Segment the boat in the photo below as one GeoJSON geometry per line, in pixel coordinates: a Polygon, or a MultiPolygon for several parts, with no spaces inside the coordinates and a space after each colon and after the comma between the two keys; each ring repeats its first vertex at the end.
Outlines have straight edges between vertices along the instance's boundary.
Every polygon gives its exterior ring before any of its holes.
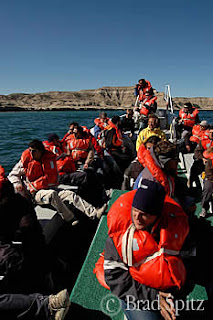
{"type": "MultiPolygon", "coordinates": [[[[82,244],[85,239],[81,240],[81,244],[76,245],[76,239],[79,240],[79,234],[88,233],[89,229],[91,232],[87,243],[84,247],[83,253],[79,263],[76,263],[76,272],[74,278],[74,282],[71,280],[69,286],[71,290],[70,300],[71,302],[71,307],[67,318],[78,317],[83,317],[87,319],[101,319],[124,320],[124,316],[119,304],[114,311],[106,306],[110,300],[113,304],[118,301],[110,292],[100,286],[93,272],[94,265],[104,248],[105,242],[107,235],[107,213],[103,215],[99,221],[89,221],[86,217],[84,223],[75,229],[68,230],[63,221],[56,211],[49,208],[45,208],[37,205],[35,209],[39,220],[43,227],[47,242],[50,243],[58,240],[62,241],[60,237],[66,236],[64,231],[68,232],[78,250],[82,249],[82,244]]],[[[172,142],[176,142],[176,138],[174,132],[174,124],[176,116],[173,109],[170,86],[167,84],[165,91],[165,101],[168,105],[168,109],[160,109],[156,112],[160,120],[160,125],[166,134],[167,138],[172,142]]],[[[179,166],[178,173],[187,179],[189,176],[190,168],[193,161],[193,154],[189,153],[185,154],[181,152],[179,156],[181,160],[179,166]]],[[[197,286],[190,295],[189,299],[197,298],[206,300],[207,296],[205,290],[202,286],[197,286]]],[[[113,190],[110,197],[109,202],[108,209],[118,197],[126,191],[117,190],[113,190]]],[[[70,189],[76,192],[76,187],[61,185],[61,187],[70,189]]],[[[70,247],[70,256],[74,257],[72,250],[72,242],[65,247],[70,247]]],[[[200,207],[198,207],[197,215],[199,213],[200,207]]],[[[213,226],[213,220],[210,220],[213,226]]]]}

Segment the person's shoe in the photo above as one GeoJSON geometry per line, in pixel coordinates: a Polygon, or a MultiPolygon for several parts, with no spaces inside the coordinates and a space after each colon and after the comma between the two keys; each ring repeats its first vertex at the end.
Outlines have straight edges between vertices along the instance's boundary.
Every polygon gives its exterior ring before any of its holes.
{"type": "Polygon", "coordinates": [[[70,305],[70,303],[66,308],[62,308],[57,311],[56,311],[55,315],[54,320],[63,320],[65,317],[69,309],[70,305]]]}
{"type": "Polygon", "coordinates": [[[97,212],[96,215],[98,219],[100,219],[102,215],[106,210],[108,205],[107,204],[106,202],[101,208],[97,208],[96,211],[97,212]]]}
{"type": "Polygon", "coordinates": [[[202,210],[199,216],[205,218],[207,216],[207,212],[205,208],[202,208],[202,210]]]}
{"type": "Polygon", "coordinates": [[[70,305],[69,296],[67,289],[65,289],[54,295],[50,295],[49,298],[49,302],[48,307],[50,311],[51,315],[54,315],[54,319],[57,320],[63,320],[65,316],[68,311],[70,305]]]}

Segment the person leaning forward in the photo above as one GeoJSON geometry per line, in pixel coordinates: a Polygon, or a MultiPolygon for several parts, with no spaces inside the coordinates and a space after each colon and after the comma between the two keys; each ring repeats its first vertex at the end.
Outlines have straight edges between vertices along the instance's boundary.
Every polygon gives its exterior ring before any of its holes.
{"type": "MultiPolygon", "coordinates": [[[[174,319],[176,315],[169,304],[165,307],[160,302],[159,310],[132,310],[128,309],[128,298],[134,299],[135,303],[142,300],[151,302],[157,299],[164,301],[165,296],[168,298],[170,293],[174,295],[182,292],[186,279],[186,270],[182,260],[179,255],[180,250],[189,231],[188,218],[181,207],[172,199],[166,195],[163,187],[155,182],[144,179],[140,189],[131,191],[120,196],[110,209],[107,216],[108,229],[108,236],[105,247],[104,258],[104,262],[102,256],[102,267],[104,271],[105,283],[101,283],[121,300],[123,309],[128,319],[132,320],[149,318],[150,319],[161,319],[160,312],[163,316],[167,313],[170,317],[167,319],[174,319]],[[172,241],[175,235],[176,240],[172,241]]],[[[95,270],[97,276],[101,281],[101,273],[97,262],[95,270]]]]}
{"type": "Polygon", "coordinates": [[[73,213],[64,202],[68,202],[91,218],[100,217],[106,207],[106,206],[97,209],[93,206],[84,200],[74,192],[70,190],[62,189],[58,187],[58,171],[56,161],[56,155],[46,149],[41,141],[37,140],[34,140],[29,143],[29,148],[23,152],[20,160],[8,175],[8,179],[13,183],[15,190],[25,196],[27,192],[31,194],[36,204],[42,205],[43,204],[49,204],[53,206],[64,220],[75,225],[77,221],[73,213]],[[23,179],[25,183],[23,186],[23,179]]]}

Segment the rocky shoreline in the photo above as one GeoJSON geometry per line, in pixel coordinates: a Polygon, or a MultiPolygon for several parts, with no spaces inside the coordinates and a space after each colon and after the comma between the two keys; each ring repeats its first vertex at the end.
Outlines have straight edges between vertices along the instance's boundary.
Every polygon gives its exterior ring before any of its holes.
{"type": "MultiPolygon", "coordinates": [[[[135,101],[134,92],[134,88],[132,87],[105,87],[92,90],[81,90],[77,92],[62,92],[58,91],[32,94],[18,93],[6,95],[0,95],[0,112],[17,111],[55,111],[78,110],[97,110],[103,109],[107,110],[124,109],[134,106],[135,101]]],[[[199,97],[188,98],[186,97],[173,97],[173,104],[175,109],[180,109],[185,102],[190,102],[203,110],[213,110],[213,98],[199,97]]],[[[164,100],[164,93],[155,91],[158,98],[158,108],[166,108],[166,104],[164,100]]]]}

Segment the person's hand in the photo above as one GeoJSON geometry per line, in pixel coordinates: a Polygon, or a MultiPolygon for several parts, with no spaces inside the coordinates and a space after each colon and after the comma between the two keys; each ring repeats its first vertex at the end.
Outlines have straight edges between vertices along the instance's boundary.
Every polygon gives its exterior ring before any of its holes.
{"type": "Polygon", "coordinates": [[[89,167],[87,163],[85,163],[83,168],[85,169],[89,169],[87,168],[89,167]]]}
{"type": "Polygon", "coordinates": [[[207,163],[207,159],[203,158],[203,164],[205,165],[207,163]]]}
{"type": "Polygon", "coordinates": [[[18,186],[17,184],[15,188],[17,192],[21,192],[25,189],[24,188],[22,184],[18,184],[18,186]]]}
{"type": "Polygon", "coordinates": [[[164,319],[167,320],[174,320],[176,319],[174,306],[173,299],[172,295],[170,293],[160,292],[159,291],[160,308],[160,312],[164,319]]]}

